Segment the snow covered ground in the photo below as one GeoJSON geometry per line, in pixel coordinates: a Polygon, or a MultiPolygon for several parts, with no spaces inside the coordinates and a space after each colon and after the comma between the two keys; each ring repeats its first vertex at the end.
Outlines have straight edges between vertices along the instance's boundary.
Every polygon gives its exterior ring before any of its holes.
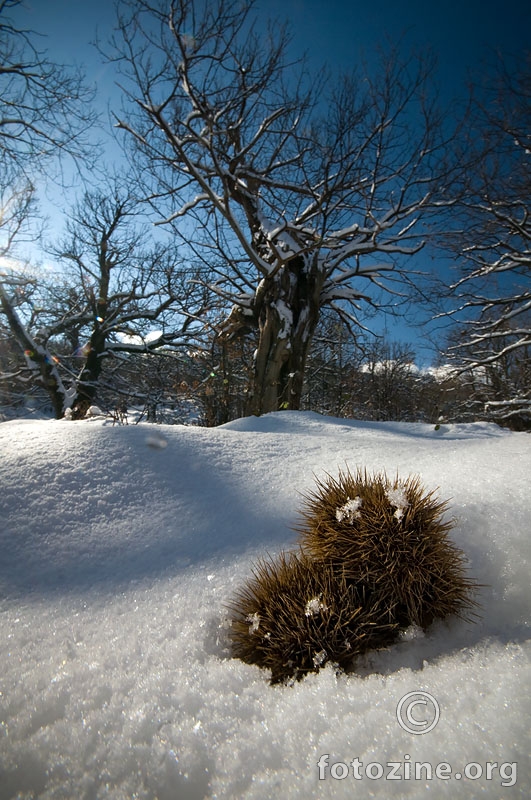
{"type": "MultiPolygon", "coordinates": [[[[529,632],[531,436],[483,424],[441,426],[336,420],[309,413],[285,412],[234,422],[216,429],[143,425],[118,427],[106,422],[13,421],[0,424],[0,800],[39,798],[188,800],[192,798],[425,798],[514,798],[531,796],[529,718],[531,681],[529,632]],[[294,546],[301,493],[313,487],[315,476],[346,466],[420,475],[427,489],[438,487],[457,523],[451,535],[469,557],[471,575],[481,583],[482,619],[475,625],[456,621],[362,659],[357,674],[336,677],[331,666],[291,687],[269,685],[267,673],[228,657],[225,605],[249,576],[252,563],[260,556],[294,546]],[[398,724],[397,704],[410,691],[432,694],[440,709],[439,723],[424,735],[413,734],[398,724]]],[[[411,725],[425,726],[433,707],[407,704],[411,725]]]]}

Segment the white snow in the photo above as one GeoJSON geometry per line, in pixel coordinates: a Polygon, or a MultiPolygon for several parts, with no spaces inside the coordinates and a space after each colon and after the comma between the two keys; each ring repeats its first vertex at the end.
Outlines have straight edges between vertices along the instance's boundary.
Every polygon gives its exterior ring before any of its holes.
{"type": "MultiPolygon", "coordinates": [[[[216,429],[141,425],[115,426],[99,418],[84,422],[13,421],[0,424],[0,799],[185,800],[193,798],[504,798],[531,797],[529,719],[531,678],[529,633],[531,437],[483,423],[439,426],[335,420],[310,413],[285,412],[237,421],[216,429]],[[480,584],[481,621],[438,623],[423,636],[413,630],[395,646],[359,660],[356,674],[336,676],[331,665],[292,686],[269,686],[269,673],[231,658],[227,648],[228,603],[247,580],[257,559],[295,546],[302,494],[315,487],[314,478],[349,467],[405,477],[417,473],[428,490],[438,487],[457,523],[451,535],[468,556],[471,574],[480,584]],[[440,720],[423,736],[405,730],[396,718],[397,705],[409,692],[428,692],[439,704],[440,720]],[[431,780],[425,770],[413,770],[419,762],[432,764],[431,780]],[[167,446],[153,446],[153,436],[160,436],[167,446]]],[[[418,704],[408,709],[420,727],[427,708],[418,704]]]]}
{"type": "Polygon", "coordinates": [[[339,523],[346,519],[350,524],[353,524],[354,520],[361,517],[361,513],[359,510],[362,504],[361,497],[357,496],[354,498],[350,499],[342,506],[336,509],[336,518],[339,523]]]}
{"type": "Polygon", "coordinates": [[[312,598],[308,601],[306,605],[305,612],[306,616],[315,616],[322,611],[326,611],[327,607],[321,600],[321,594],[320,596],[312,598]]]}
{"type": "Polygon", "coordinates": [[[276,300],[276,308],[280,321],[280,327],[278,335],[278,338],[287,338],[289,330],[291,329],[293,321],[293,315],[291,310],[283,300],[276,300]]]}
{"type": "Polygon", "coordinates": [[[249,629],[249,634],[254,634],[259,630],[260,624],[260,615],[256,612],[251,615],[248,615],[247,620],[250,624],[249,629]]]}
{"type": "Polygon", "coordinates": [[[390,487],[386,490],[386,496],[392,506],[396,508],[394,515],[398,520],[401,520],[404,514],[405,509],[409,506],[409,501],[408,501],[404,486],[399,484],[398,486],[390,487]]]}
{"type": "Polygon", "coordinates": [[[164,336],[164,332],[161,330],[155,330],[147,333],[145,336],[128,334],[118,332],[117,337],[118,341],[123,342],[127,344],[136,345],[143,348],[147,345],[151,345],[164,336]]]}

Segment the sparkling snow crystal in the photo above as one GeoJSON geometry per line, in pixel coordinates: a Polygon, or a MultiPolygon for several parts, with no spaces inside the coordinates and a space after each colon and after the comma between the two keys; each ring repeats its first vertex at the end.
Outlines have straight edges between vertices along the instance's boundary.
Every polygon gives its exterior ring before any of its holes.
{"type": "Polygon", "coordinates": [[[388,488],[386,491],[386,496],[392,506],[396,508],[394,515],[397,520],[401,520],[404,514],[405,509],[410,505],[406,495],[405,488],[401,485],[399,485],[394,488],[388,488]]]}
{"type": "Polygon", "coordinates": [[[315,667],[319,667],[323,665],[327,658],[327,653],[325,649],[324,649],[320,651],[314,656],[313,661],[315,667]]]}
{"type": "Polygon", "coordinates": [[[246,621],[250,622],[249,630],[249,634],[253,634],[257,632],[259,628],[260,622],[260,615],[256,612],[251,614],[246,617],[246,621]]]}
{"type": "Polygon", "coordinates": [[[320,611],[328,609],[327,607],[320,599],[321,595],[320,595],[309,600],[306,605],[305,614],[308,617],[317,615],[320,611]]]}
{"type": "Polygon", "coordinates": [[[412,624],[405,630],[400,633],[400,639],[403,641],[412,641],[415,639],[421,639],[425,637],[425,633],[423,629],[419,626],[415,624],[412,624]]]}
{"type": "Polygon", "coordinates": [[[350,499],[342,506],[336,509],[336,518],[338,522],[342,522],[346,519],[352,525],[355,519],[360,518],[361,514],[359,510],[362,504],[362,500],[358,495],[354,499],[350,499]]]}

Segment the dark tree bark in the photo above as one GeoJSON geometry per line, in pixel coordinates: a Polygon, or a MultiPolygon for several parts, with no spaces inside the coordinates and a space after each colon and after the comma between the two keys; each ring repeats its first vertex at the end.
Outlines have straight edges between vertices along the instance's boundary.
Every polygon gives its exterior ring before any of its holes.
{"type": "Polygon", "coordinates": [[[288,262],[279,279],[263,280],[261,290],[256,295],[254,309],[258,331],[258,343],[248,405],[249,413],[259,415],[268,411],[283,409],[294,410],[300,408],[306,361],[315,329],[319,319],[322,278],[321,271],[312,267],[311,256],[297,256],[288,262]]]}

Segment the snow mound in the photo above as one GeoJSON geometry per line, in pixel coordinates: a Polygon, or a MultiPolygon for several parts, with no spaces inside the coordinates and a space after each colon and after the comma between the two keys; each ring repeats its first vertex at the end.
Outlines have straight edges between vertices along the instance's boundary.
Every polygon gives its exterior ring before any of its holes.
{"type": "MultiPolygon", "coordinates": [[[[529,642],[530,506],[531,438],[484,424],[441,426],[345,421],[307,413],[284,412],[234,422],[216,429],[175,426],[113,426],[104,420],[85,422],[13,421],[0,424],[0,666],[0,800],[11,798],[161,798],[254,798],[395,797],[510,798],[529,796],[531,649],[529,642]],[[402,476],[418,473],[427,489],[439,488],[457,522],[452,537],[469,557],[471,574],[481,585],[482,617],[476,626],[458,621],[434,626],[424,637],[413,633],[391,649],[363,658],[355,675],[337,677],[331,666],[291,687],[269,687],[269,674],[231,658],[227,648],[227,603],[245,581],[256,558],[293,546],[301,493],[313,487],[315,477],[346,467],[402,476]],[[436,726],[422,736],[398,724],[397,707],[406,694],[423,691],[435,698],[441,714],[436,726]],[[432,764],[431,779],[425,767],[415,778],[415,763],[432,764]],[[364,764],[356,778],[351,762],[364,764]],[[396,779],[387,778],[393,762],[396,779]]],[[[409,719],[421,727],[428,707],[417,704],[409,719]]]]}

